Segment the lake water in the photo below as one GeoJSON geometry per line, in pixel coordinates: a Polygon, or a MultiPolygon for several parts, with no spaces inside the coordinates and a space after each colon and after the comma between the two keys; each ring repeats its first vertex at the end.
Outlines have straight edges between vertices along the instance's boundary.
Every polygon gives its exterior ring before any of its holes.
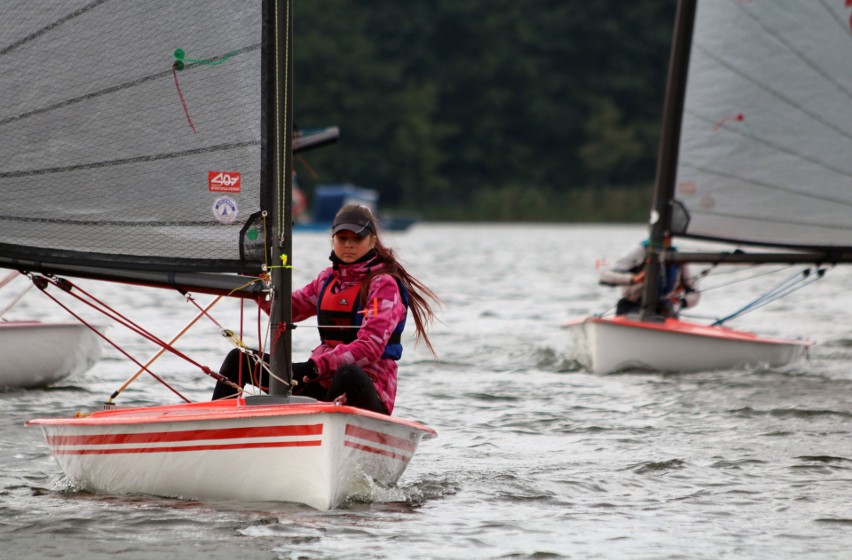
{"type": "MultiPolygon", "coordinates": [[[[407,338],[395,415],[421,421],[438,431],[438,438],[423,442],[398,486],[329,513],[289,504],[192,502],[144,496],[102,496],[76,491],[65,482],[38,429],[23,426],[27,420],[95,409],[136,370],[109,347],[96,367],[49,390],[0,392],[0,558],[128,559],[471,558],[731,559],[752,558],[852,558],[852,325],[850,319],[852,269],[830,269],[823,280],[728,325],[775,335],[812,337],[817,342],[808,361],[784,371],[734,371],[681,374],[629,373],[593,376],[580,370],[572,358],[572,345],[560,323],[609,309],[617,298],[616,290],[598,286],[596,264],[613,260],[646,235],[643,226],[483,225],[421,224],[388,237],[411,271],[438,292],[445,304],[432,334],[438,360],[407,338]]],[[[196,313],[178,293],[82,282],[85,288],[167,340],[196,313]]],[[[740,268],[715,270],[700,283],[706,290],[696,314],[726,316],[800,268],[740,268]]],[[[166,356],[152,369],[192,400],[208,399],[213,383],[190,365],[166,356]]],[[[330,245],[326,235],[305,233],[294,236],[295,284],[304,284],[325,264],[330,245]]],[[[176,346],[215,370],[229,347],[212,323],[203,323],[176,346]]],[[[121,406],[177,402],[175,395],[144,375],[115,400],[121,406]]],[[[65,312],[31,292],[6,317],[66,318],[65,312]]],[[[157,350],[112,325],[106,333],[142,361],[157,350]]],[[[314,328],[294,331],[294,359],[301,360],[318,339],[314,328]]],[[[239,329],[239,306],[229,301],[214,308],[214,316],[224,327],[239,329]]]]}

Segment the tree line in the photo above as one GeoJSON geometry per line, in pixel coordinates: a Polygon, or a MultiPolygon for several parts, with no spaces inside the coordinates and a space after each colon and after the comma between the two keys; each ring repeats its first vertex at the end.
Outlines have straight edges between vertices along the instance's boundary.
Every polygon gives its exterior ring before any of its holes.
{"type": "Polygon", "coordinates": [[[295,55],[294,103],[297,125],[304,129],[336,124],[342,129],[339,144],[307,154],[296,162],[300,183],[309,195],[316,183],[348,183],[379,190],[382,208],[416,211],[424,218],[449,220],[624,221],[645,219],[653,180],[675,4],[674,0],[430,0],[324,0],[317,2],[295,1],[295,55]]]}

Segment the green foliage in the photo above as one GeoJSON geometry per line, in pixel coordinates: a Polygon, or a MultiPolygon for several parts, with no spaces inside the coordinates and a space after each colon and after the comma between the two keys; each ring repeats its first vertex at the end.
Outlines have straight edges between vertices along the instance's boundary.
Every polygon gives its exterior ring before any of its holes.
{"type": "Polygon", "coordinates": [[[607,98],[601,101],[598,107],[591,112],[583,124],[585,140],[579,148],[578,153],[591,182],[595,185],[617,181],[630,175],[630,169],[640,161],[643,155],[643,147],[639,139],[637,129],[624,125],[622,112],[611,99],[607,98]]]}
{"type": "MultiPolygon", "coordinates": [[[[578,220],[590,215],[624,220],[619,197],[602,196],[603,209],[590,202],[605,193],[638,191],[635,198],[649,197],[653,177],[674,6],[672,0],[527,0],[523,2],[504,0],[373,0],[368,2],[296,1],[296,59],[295,106],[298,124],[306,128],[333,124],[342,127],[340,144],[306,155],[315,176],[301,168],[300,183],[348,182],[380,190],[383,207],[413,208],[435,219],[507,219],[578,220]],[[564,209],[584,207],[583,213],[564,209]]],[[[647,205],[636,219],[645,220],[647,205]]]]}
{"type": "Polygon", "coordinates": [[[648,217],[651,194],[651,185],[638,185],[565,190],[559,191],[547,188],[536,188],[510,185],[494,189],[482,189],[473,193],[468,202],[443,205],[431,205],[422,217],[439,220],[515,222],[513,221],[550,222],[644,222],[648,217]]]}

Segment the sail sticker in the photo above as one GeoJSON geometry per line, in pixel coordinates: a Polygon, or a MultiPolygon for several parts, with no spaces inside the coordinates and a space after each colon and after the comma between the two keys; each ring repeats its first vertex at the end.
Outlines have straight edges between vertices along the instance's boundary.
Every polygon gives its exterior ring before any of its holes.
{"type": "Polygon", "coordinates": [[[239,172],[227,171],[208,171],[208,187],[210,192],[220,192],[239,193],[241,186],[241,176],[239,172]]]}
{"type": "Polygon", "coordinates": [[[697,194],[697,184],[693,181],[682,181],[677,184],[676,189],[677,193],[680,194],[689,196],[697,194]]]}
{"type": "Polygon", "coordinates": [[[233,223],[236,219],[239,212],[236,201],[229,197],[221,197],[215,201],[212,207],[213,214],[220,223],[227,224],[233,223]]]}

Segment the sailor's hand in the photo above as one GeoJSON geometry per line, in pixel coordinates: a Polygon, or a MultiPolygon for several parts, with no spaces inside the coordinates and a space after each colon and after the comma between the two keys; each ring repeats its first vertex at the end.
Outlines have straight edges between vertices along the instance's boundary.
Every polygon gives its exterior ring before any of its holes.
{"type": "Polygon", "coordinates": [[[645,271],[643,270],[638,273],[634,274],[631,279],[632,284],[638,284],[642,282],[643,282],[645,275],[645,271]]]}
{"type": "Polygon", "coordinates": [[[293,363],[292,366],[293,378],[299,382],[308,382],[318,377],[318,372],[315,363],[310,360],[305,362],[293,363]]]}

